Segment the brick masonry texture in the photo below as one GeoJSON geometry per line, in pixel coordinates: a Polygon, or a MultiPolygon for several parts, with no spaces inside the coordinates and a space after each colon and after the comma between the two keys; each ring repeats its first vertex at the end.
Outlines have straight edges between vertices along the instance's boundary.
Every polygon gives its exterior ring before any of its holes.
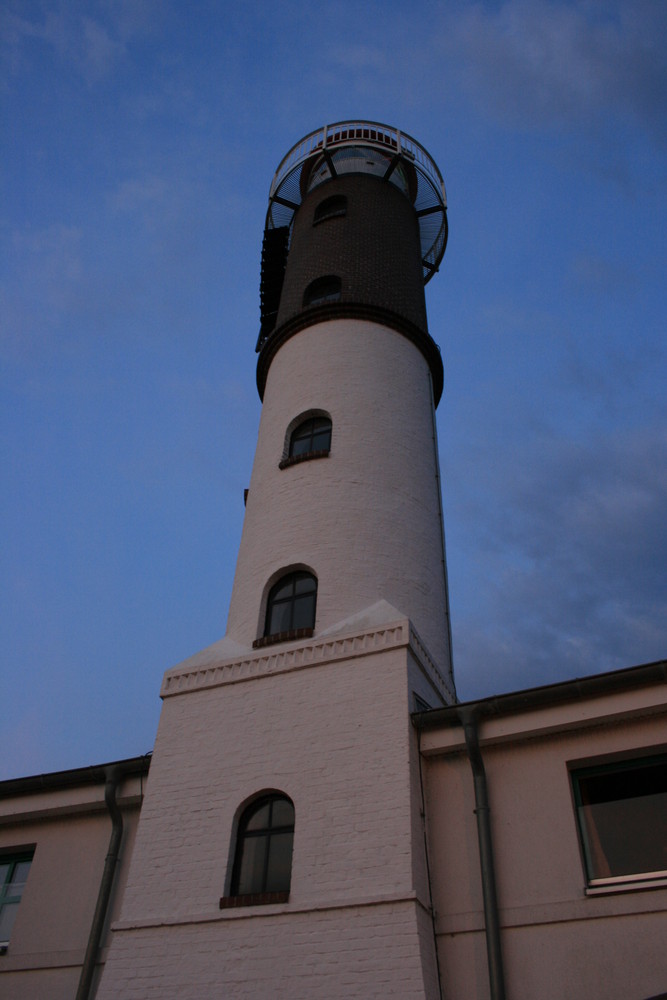
{"type": "Polygon", "coordinates": [[[304,567],[318,576],[316,635],[383,599],[410,618],[443,675],[450,674],[445,576],[440,524],[440,501],[429,368],[419,349],[400,334],[376,323],[357,320],[335,320],[304,329],[284,344],[273,361],[268,378],[227,627],[229,637],[247,647],[262,633],[266,588],[288,567],[304,567]],[[296,417],[311,410],[325,411],[332,419],[331,453],[327,459],[280,469],[286,429],[296,417]]]}
{"type": "Polygon", "coordinates": [[[108,990],[104,979],[97,1000],[198,1000],[213,998],[240,1000],[336,1000],[347,998],[417,1000],[438,996],[437,990],[426,995],[420,959],[420,931],[413,903],[397,903],[305,914],[260,916],[242,920],[174,927],[148,928],[128,933],[118,932],[118,947],[107,963],[108,971],[114,975],[114,988],[108,990]]]}
{"type": "Polygon", "coordinates": [[[302,310],[304,291],[313,280],[326,275],[337,275],[342,279],[341,301],[377,306],[394,311],[426,331],[427,326],[418,225],[414,209],[407,197],[391,184],[365,175],[347,175],[319,186],[306,196],[296,214],[277,322],[281,325],[302,310]],[[344,194],[347,199],[346,215],[329,219],[313,227],[313,216],[316,208],[324,200],[335,194],[344,194]]]}
{"type": "Polygon", "coordinates": [[[189,690],[165,700],[120,922],[114,937],[98,1000],[212,996],[244,998],[424,997],[431,964],[422,916],[428,909],[428,893],[423,874],[423,836],[416,836],[410,806],[414,796],[416,737],[408,715],[410,654],[405,646],[297,671],[204,690],[189,690]],[[220,911],[219,899],[228,891],[235,819],[252,795],[276,788],[293,798],[296,816],[291,892],[287,904],[220,911]]]}

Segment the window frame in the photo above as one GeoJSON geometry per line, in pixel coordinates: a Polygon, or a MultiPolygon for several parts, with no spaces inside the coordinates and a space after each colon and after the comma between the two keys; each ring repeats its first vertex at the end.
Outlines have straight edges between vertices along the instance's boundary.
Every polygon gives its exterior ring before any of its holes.
{"type": "Polygon", "coordinates": [[[291,886],[295,822],[295,809],[293,800],[282,791],[270,791],[257,796],[247,803],[240,813],[235,835],[229,894],[220,898],[220,909],[226,909],[241,906],[288,902],[291,886]],[[279,883],[279,888],[272,888],[277,873],[275,869],[271,872],[271,838],[292,836],[289,845],[289,863],[285,885],[279,883]],[[261,873],[258,879],[256,872],[250,872],[250,886],[244,885],[243,879],[249,874],[243,870],[249,856],[245,851],[249,841],[264,841],[264,847],[260,849],[261,861],[261,873]],[[291,822],[274,822],[274,808],[277,803],[290,806],[291,822]],[[269,809],[267,824],[248,830],[249,824],[267,805],[269,809]]]}
{"type": "Polygon", "coordinates": [[[324,306],[339,302],[342,295],[342,281],[339,275],[328,274],[317,277],[308,284],[304,291],[302,301],[302,308],[312,308],[324,306]]]}
{"type": "MultiPolygon", "coordinates": [[[[614,871],[613,847],[609,842],[611,826],[618,823],[618,817],[611,816],[602,822],[591,812],[594,805],[612,805],[616,803],[629,803],[634,798],[647,798],[636,794],[625,795],[619,790],[618,796],[603,798],[596,802],[585,801],[590,797],[589,791],[584,791],[583,783],[591,783],[592,790],[596,779],[609,779],[631,771],[646,771],[647,777],[651,768],[656,768],[657,790],[652,794],[663,795],[667,793],[659,788],[660,777],[657,773],[657,768],[667,768],[667,753],[663,750],[654,752],[646,751],[642,754],[594,761],[572,763],[568,765],[575,819],[584,875],[586,880],[586,894],[590,895],[648,888],[655,888],[667,885],[667,861],[665,868],[648,868],[632,871],[614,871]],[[602,874],[600,869],[606,865],[609,874],[602,874]]],[[[641,824],[636,824],[637,831],[644,828],[641,824]]],[[[605,794],[599,789],[599,794],[605,794]]]]}
{"type": "Polygon", "coordinates": [[[309,569],[305,567],[298,567],[282,573],[271,585],[267,593],[264,617],[264,627],[262,636],[254,641],[253,647],[257,648],[278,642],[310,637],[314,634],[317,606],[318,581],[316,575],[309,569]],[[290,602],[290,609],[289,628],[273,632],[269,631],[271,623],[271,616],[276,604],[286,604],[290,602]],[[314,596],[312,618],[309,625],[294,625],[294,609],[297,601],[314,596]],[[303,591],[297,594],[296,587],[299,579],[308,578],[313,582],[314,586],[311,591],[303,591]],[[287,598],[276,600],[275,595],[279,588],[286,586],[288,582],[292,582],[292,594],[287,598]]]}
{"type": "Polygon", "coordinates": [[[330,415],[323,411],[312,411],[300,416],[290,423],[287,430],[283,456],[279,463],[279,468],[283,469],[302,462],[320,458],[328,457],[330,453],[333,428],[333,424],[330,415]],[[308,450],[294,454],[294,447],[295,439],[303,439],[309,435],[311,446],[308,450]],[[313,448],[316,436],[322,436],[323,432],[327,437],[326,447],[321,448],[313,448]],[[312,426],[309,434],[302,434],[298,437],[303,428],[310,424],[312,426]],[[329,426],[316,430],[315,425],[318,421],[329,426]]]}
{"type": "Polygon", "coordinates": [[[8,906],[16,907],[16,911],[10,925],[8,935],[0,938],[0,954],[5,953],[10,943],[14,922],[18,913],[18,909],[22,900],[36,849],[28,848],[14,849],[0,852],[0,865],[8,865],[7,873],[0,887],[0,919],[8,906]],[[12,893],[8,891],[12,884],[12,880],[16,870],[17,866],[28,862],[29,867],[24,880],[20,884],[20,891],[12,893]]]}

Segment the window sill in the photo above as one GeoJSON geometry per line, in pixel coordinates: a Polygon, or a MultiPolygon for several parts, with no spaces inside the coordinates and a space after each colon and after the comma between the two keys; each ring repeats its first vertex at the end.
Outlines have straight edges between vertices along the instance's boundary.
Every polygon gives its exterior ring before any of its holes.
{"type": "Polygon", "coordinates": [[[338,210],[334,210],[317,218],[313,220],[313,227],[317,226],[323,222],[339,217],[346,217],[346,209],[340,209],[338,210]]]}
{"type": "Polygon", "coordinates": [[[642,874],[595,880],[586,887],[585,892],[587,896],[594,896],[667,887],[667,872],[661,872],[653,876],[642,874]]]}
{"type": "Polygon", "coordinates": [[[282,642],[305,638],[311,638],[314,633],[314,628],[297,628],[258,638],[252,644],[254,649],[260,648],[282,642]]]}
{"type": "Polygon", "coordinates": [[[284,459],[279,462],[279,468],[282,469],[298,464],[305,461],[327,457],[329,456],[329,449],[321,449],[307,452],[297,455],[290,456],[284,459]]]}
{"type": "Polygon", "coordinates": [[[285,903],[289,901],[289,891],[283,891],[279,892],[271,892],[248,894],[233,896],[224,896],[220,898],[219,905],[220,909],[227,909],[251,906],[265,905],[285,903]]]}

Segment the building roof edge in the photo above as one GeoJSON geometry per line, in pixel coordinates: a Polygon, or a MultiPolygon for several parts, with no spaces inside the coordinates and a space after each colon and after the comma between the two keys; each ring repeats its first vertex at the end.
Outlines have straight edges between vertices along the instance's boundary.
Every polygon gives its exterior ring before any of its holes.
{"type": "Polygon", "coordinates": [[[462,725],[464,716],[468,716],[472,713],[481,719],[495,718],[592,698],[667,682],[667,659],[646,664],[582,677],[546,685],[459,703],[455,705],[412,714],[413,725],[419,730],[427,730],[439,727],[456,727],[462,725]]]}
{"type": "Polygon", "coordinates": [[[152,751],[144,755],[101,764],[11,779],[0,781],[0,798],[78,786],[94,784],[104,784],[110,769],[119,770],[123,777],[148,773],[152,751]]]}

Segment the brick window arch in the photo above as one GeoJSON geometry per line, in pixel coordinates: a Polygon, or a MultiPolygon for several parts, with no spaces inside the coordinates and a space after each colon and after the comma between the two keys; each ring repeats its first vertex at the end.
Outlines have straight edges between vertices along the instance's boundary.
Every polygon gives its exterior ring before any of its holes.
{"type": "Polygon", "coordinates": [[[347,198],[343,195],[332,195],[319,203],[315,209],[313,219],[313,225],[315,225],[329,219],[337,217],[345,216],[347,211],[347,198]]]}

